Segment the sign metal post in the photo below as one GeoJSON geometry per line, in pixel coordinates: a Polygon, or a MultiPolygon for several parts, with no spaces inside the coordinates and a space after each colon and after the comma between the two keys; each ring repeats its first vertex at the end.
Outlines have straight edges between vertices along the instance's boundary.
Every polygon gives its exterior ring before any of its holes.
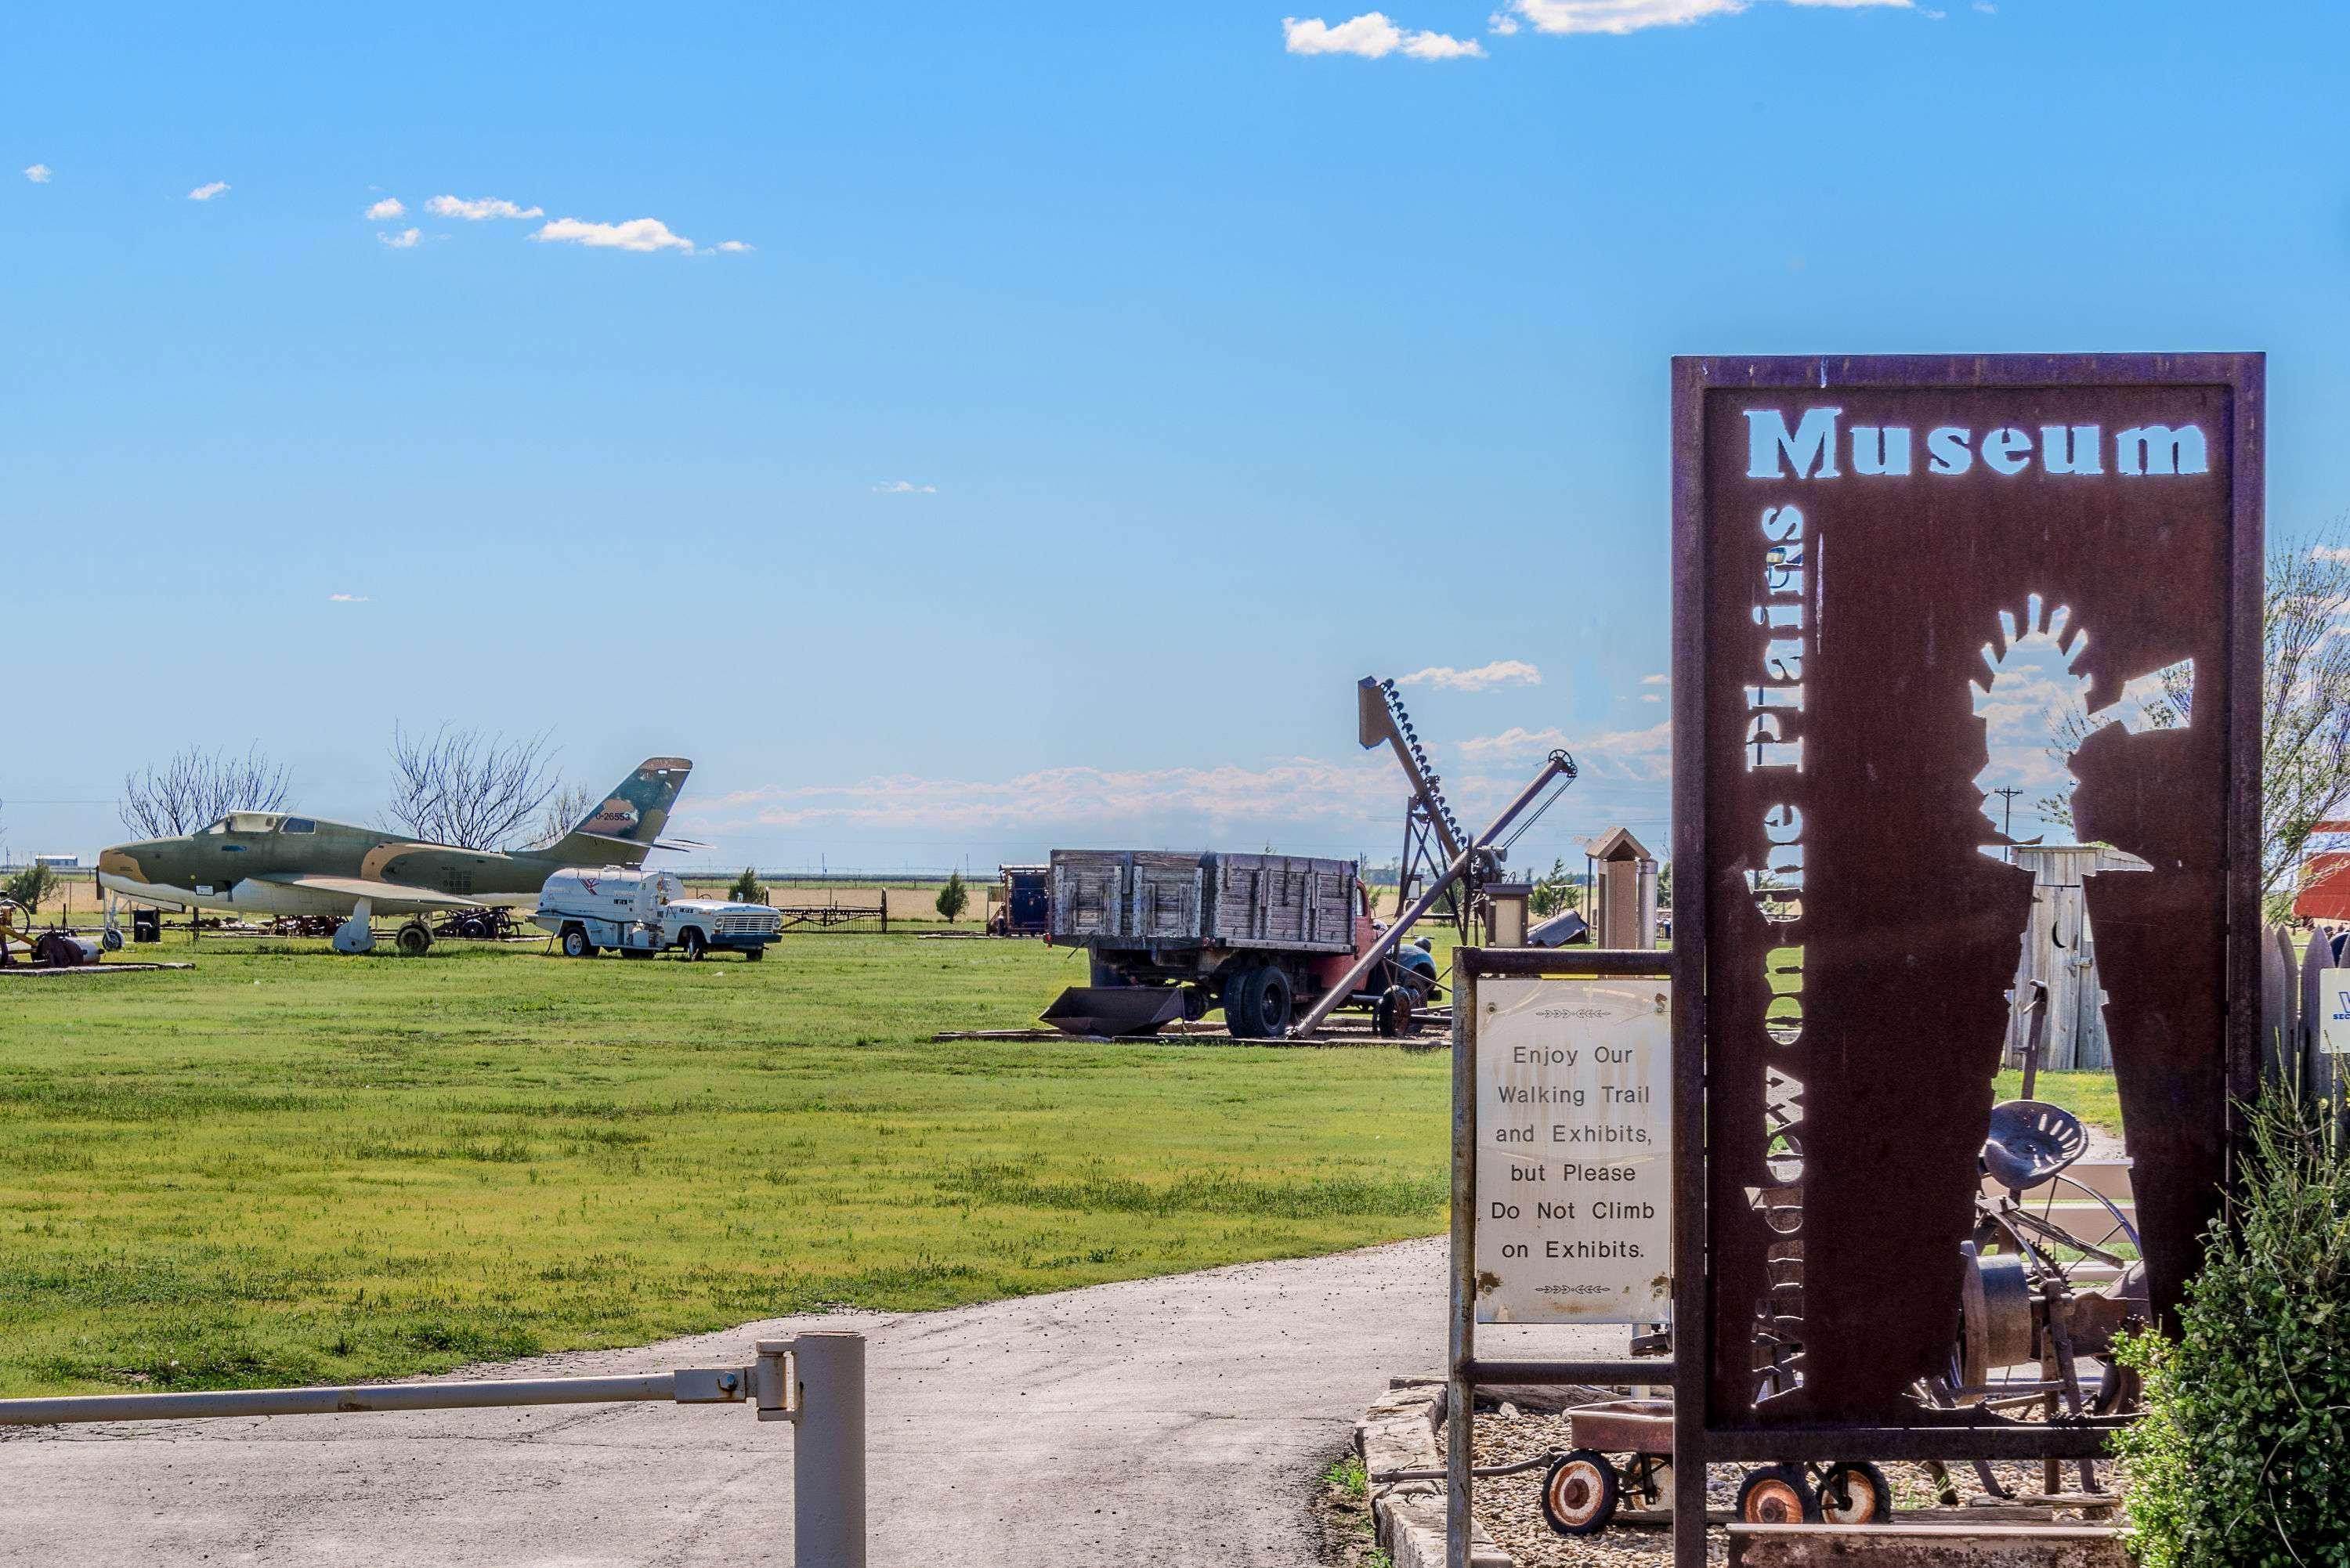
{"type": "MultiPolygon", "coordinates": [[[[1476,1387],[1486,1385],[1653,1384],[1671,1376],[1672,1363],[1654,1357],[1574,1360],[1562,1358],[1485,1359],[1475,1354],[1481,1286],[1479,1262],[1480,1085],[1480,1023],[1485,1017],[1489,981],[1586,980],[1619,982],[1611,989],[1645,997],[1664,995],[1669,985],[1669,953],[1577,949],[1507,950],[1462,947],[1454,955],[1451,1319],[1447,1374],[1447,1549],[1449,1568],[1468,1568],[1472,1534],[1473,1401],[1476,1387]]],[[[1572,1148],[1565,1138],[1549,1138],[1550,1117],[1539,1121],[1530,1167],[1545,1163],[1538,1157],[1544,1143],[1572,1148]]],[[[1555,1322],[1636,1321],[1605,1316],[1605,1308],[1554,1314],[1555,1322]]],[[[1581,1125],[1606,1106],[1587,1103],[1572,1121],[1581,1125]]],[[[1570,1037],[1576,1020],[1557,1024],[1560,1038],[1570,1037]]],[[[1647,1146],[1644,1162],[1664,1152],[1653,1143],[1647,1146]]],[[[1538,1285],[1525,1300],[1541,1302],[1538,1285]]],[[[1579,1194],[1558,1202],[1586,1203],[1579,1194]]]]}

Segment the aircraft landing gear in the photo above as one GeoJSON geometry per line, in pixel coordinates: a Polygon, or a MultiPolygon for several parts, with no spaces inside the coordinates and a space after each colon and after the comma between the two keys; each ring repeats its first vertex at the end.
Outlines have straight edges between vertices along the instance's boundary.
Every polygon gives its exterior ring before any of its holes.
{"type": "Polygon", "coordinates": [[[371,924],[371,902],[363,898],[357,902],[353,915],[333,932],[332,946],[337,952],[347,954],[365,953],[373,950],[374,939],[371,924]]]}
{"type": "Polygon", "coordinates": [[[402,956],[411,957],[421,956],[429,950],[433,940],[430,929],[420,918],[401,926],[396,936],[397,950],[402,956]]]}

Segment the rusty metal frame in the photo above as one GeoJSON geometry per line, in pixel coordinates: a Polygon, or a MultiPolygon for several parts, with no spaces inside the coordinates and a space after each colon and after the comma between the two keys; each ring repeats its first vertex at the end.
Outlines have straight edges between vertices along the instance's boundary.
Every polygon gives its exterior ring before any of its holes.
{"type": "MultiPolygon", "coordinates": [[[[1671,958],[1668,952],[1592,949],[1504,950],[1462,947],[1452,954],[1455,993],[1453,1004],[1450,1314],[1447,1366],[1447,1568],[1469,1568],[1472,1495],[1473,1397],[1476,1386],[1499,1385],[1660,1384],[1674,1380],[1674,1360],[1665,1357],[1609,1360],[1480,1360],[1475,1354],[1475,1218],[1476,1214],[1475,1065],[1478,981],[1483,978],[1671,978],[1671,958]]],[[[1681,1189],[1676,1108],[1675,1205],[1681,1189]]]]}
{"type": "MultiPolygon", "coordinates": [[[[2230,395],[2228,667],[2231,691],[2224,817],[2227,950],[2224,958],[2226,1084],[2240,1096],[2256,1085],[2259,1007],[2259,701],[2262,571],[2264,357],[2257,354],[1794,358],[1676,358],[1671,370],[1674,731],[1673,857],[1677,864],[1674,950],[1674,1167],[1675,1457],[1682,1475],[1702,1476],[1706,1461],[1810,1458],[1941,1459],[2074,1457],[2102,1450],[2106,1433],[2087,1422],[1984,1430],[1958,1427],[1815,1427],[1714,1432],[1706,1423],[1714,1341],[1708,1282],[1706,985],[1710,877],[1706,863],[1708,654],[1704,410],[1707,392],[1719,389],[1932,389],[2193,386],[2225,388],[2230,395]]],[[[1677,1510],[1673,1536],[1676,1568],[1700,1568],[1706,1561],[1704,1512],[1677,1510]]]]}

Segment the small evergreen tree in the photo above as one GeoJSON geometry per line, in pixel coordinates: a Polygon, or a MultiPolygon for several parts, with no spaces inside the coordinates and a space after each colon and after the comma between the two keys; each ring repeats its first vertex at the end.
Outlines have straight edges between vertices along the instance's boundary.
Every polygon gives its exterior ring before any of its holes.
{"type": "Polygon", "coordinates": [[[941,919],[951,923],[960,918],[969,901],[969,892],[958,871],[951,872],[948,880],[937,898],[936,908],[941,919]]]}
{"type": "Polygon", "coordinates": [[[2150,1332],[2124,1337],[2117,1355],[2145,1377],[2147,1414],[2116,1436],[2115,1448],[2132,1468],[2128,1501],[2132,1552],[2143,1568],[2303,1568],[2350,1562],[2350,1159],[2330,1106],[2311,1107],[2288,1091],[2271,1091],[2250,1114],[2251,1151],[2242,1194],[2208,1234],[2203,1269],[2188,1285],[2176,1343],[2150,1332]]]}
{"type": "Polygon", "coordinates": [[[36,913],[41,906],[56,892],[57,880],[52,868],[47,865],[36,863],[8,878],[2,891],[10,898],[23,905],[27,911],[36,913]]]}
{"type": "Polygon", "coordinates": [[[729,889],[728,898],[733,902],[754,904],[765,903],[768,890],[757,881],[755,867],[746,867],[729,889]]]}
{"type": "Polygon", "coordinates": [[[1536,919],[1546,919],[1564,910],[1579,907],[1581,891],[1562,859],[1555,858],[1553,868],[1537,880],[1530,893],[1529,909],[1536,919]]]}

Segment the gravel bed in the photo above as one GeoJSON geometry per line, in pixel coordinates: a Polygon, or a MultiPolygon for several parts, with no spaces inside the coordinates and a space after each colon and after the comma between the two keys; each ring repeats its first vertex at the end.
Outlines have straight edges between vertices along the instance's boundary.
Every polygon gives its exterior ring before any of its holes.
{"type": "MultiPolygon", "coordinates": [[[[1544,1470],[1532,1469],[1515,1475],[1479,1480],[1474,1488],[1475,1516],[1521,1568],[1671,1568],[1670,1529],[1651,1525],[1616,1525],[1592,1537],[1566,1537],[1553,1532],[1543,1516],[1540,1497],[1544,1470]]],[[[1567,1447],[1567,1428],[1564,1417],[1549,1412],[1521,1412],[1507,1404],[1497,1411],[1480,1410],[1476,1419],[1476,1462],[1481,1466],[1510,1463],[1567,1447]]],[[[1884,1465],[1897,1510],[1931,1507],[1937,1502],[1935,1484],[1924,1464],[1897,1463],[1884,1465]]],[[[1711,1465],[1706,1480],[1709,1507],[1726,1511],[1735,1506],[1738,1490],[1750,1466],[1711,1465]]],[[[2040,1465],[2034,1462],[1999,1462],[1992,1467],[2002,1486],[2028,1495],[2040,1490],[2040,1465]]],[[[1950,1467],[1960,1497],[1979,1495],[1981,1490],[1970,1465],[1950,1467]]],[[[1709,1562],[1726,1563],[1727,1538],[1718,1526],[1710,1532],[1709,1562]]],[[[2111,1462],[2099,1463],[2099,1480],[2110,1490],[2119,1486],[2111,1462]]],[[[2066,1466],[2066,1486],[2078,1488],[2077,1470],[2066,1466]]]]}

